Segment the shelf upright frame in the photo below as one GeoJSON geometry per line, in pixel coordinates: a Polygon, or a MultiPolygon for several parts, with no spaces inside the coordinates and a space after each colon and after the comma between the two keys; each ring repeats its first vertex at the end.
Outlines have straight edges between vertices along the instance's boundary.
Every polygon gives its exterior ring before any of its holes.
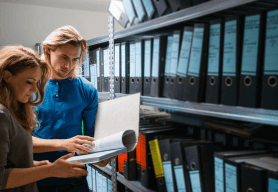
{"type": "MultiPolygon", "coordinates": [[[[115,98],[114,87],[114,18],[113,16],[109,16],[108,18],[109,36],[109,64],[110,82],[110,100],[114,99],[115,98]]],[[[112,181],[112,190],[113,192],[117,192],[117,176],[116,171],[117,173],[116,166],[116,159],[112,159],[114,160],[111,160],[112,164],[112,173],[111,177],[112,181]]]]}

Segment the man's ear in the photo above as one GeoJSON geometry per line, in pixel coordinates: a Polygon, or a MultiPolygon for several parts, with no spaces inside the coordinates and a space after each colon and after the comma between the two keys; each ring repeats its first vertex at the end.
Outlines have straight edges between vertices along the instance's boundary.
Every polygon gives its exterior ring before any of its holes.
{"type": "Polygon", "coordinates": [[[13,76],[14,75],[10,74],[12,73],[6,70],[4,70],[3,74],[3,78],[6,83],[10,83],[11,80],[13,76]]]}

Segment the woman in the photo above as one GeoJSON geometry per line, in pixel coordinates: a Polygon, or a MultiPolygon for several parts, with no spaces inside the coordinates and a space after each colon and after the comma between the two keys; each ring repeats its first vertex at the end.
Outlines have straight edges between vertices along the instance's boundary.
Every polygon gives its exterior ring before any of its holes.
{"type": "Polygon", "coordinates": [[[80,177],[86,175],[87,171],[83,169],[85,165],[78,163],[71,163],[66,161],[67,158],[72,157],[74,153],[66,154],[51,164],[49,161],[37,162],[33,162],[33,153],[32,134],[33,128],[37,126],[38,122],[32,108],[39,105],[43,102],[45,84],[47,84],[49,72],[47,65],[33,50],[22,46],[7,46],[0,51],[0,191],[16,191],[37,192],[36,181],[50,177],[80,177]],[[30,99],[34,92],[37,98],[30,99]]]}

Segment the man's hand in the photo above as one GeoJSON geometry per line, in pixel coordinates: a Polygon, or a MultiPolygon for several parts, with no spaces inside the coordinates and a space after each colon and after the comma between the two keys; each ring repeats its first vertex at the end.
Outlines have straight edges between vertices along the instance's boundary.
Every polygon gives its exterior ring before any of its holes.
{"type": "Polygon", "coordinates": [[[93,137],[85,136],[78,135],[78,136],[73,137],[69,139],[64,139],[59,141],[61,142],[60,144],[63,149],[69,152],[79,152],[84,154],[88,154],[88,151],[92,151],[92,149],[86,146],[82,145],[83,144],[87,144],[91,146],[94,146],[94,143],[92,141],[96,140],[93,137]]]}
{"type": "Polygon", "coordinates": [[[33,161],[34,165],[34,167],[43,166],[44,165],[51,164],[48,160],[45,160],[41,161],[33,161]]]}
{"type": "Polygon", "coordinates": [[[100,167],[105,167],[111,160],[116,158],[117,156],[110,158],[97,163],[93,163],[99,166],[100,167]]]}

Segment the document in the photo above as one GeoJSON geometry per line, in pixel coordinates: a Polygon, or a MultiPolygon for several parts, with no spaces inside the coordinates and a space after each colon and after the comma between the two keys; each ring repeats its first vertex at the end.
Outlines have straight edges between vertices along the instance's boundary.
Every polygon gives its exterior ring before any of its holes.
{"type": "Polygon", "coordinates": [[[71,157],[66,161],[75,162],[80,162],[85,164],[92,163],[96,163],[115,156],[118,155],[135,150],[138,142],[139,132],[139,122],[140,100],[140,93],[132,95],[100,103],[98,109],[96,117],[94,137],[96,140],[92,142],[96,145],[92,146],[86,145],[92,148],[88,155],[83,155],[79,153],[78,156],[71,157]]]}

